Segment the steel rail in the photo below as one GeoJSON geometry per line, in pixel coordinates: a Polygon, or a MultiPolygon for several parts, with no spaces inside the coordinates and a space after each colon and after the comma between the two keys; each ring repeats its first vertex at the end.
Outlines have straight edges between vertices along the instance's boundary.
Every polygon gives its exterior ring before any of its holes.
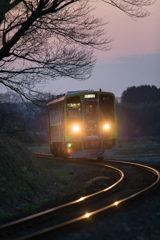
{"type": "MultiPolygon", "coordinates": [[[[141,195],[145,193],[145,192],[147,193],[151,190],[153,189],[154,191],[154,187],[155,187],[159,184],[160,180],[160,175],[159,171],[151,167],[137,163],[135,163],[124,161],[118,161],[114,160],[114,162],[118,163],[127,164],[133,165],[138,167],[141,168],[142,168],[152,173],[156,176],[156,181],[152,184],[144,189],[133,195],[131,196],[134,196],[135,199],[136,195],[141,195]]],[[[113,162],[112,160],[107,160],[108,162],[112,161],[113,162]]]]}
{"type": "Polygon", "coordinates": [[[113,161],[116,162],[126,164],[134,165],[138,167],[142,168],[148,171],[153,173],[156,177],[156,181],[149,186],[144,189],[125,198],[118,200],[115,202],[109,205],[99,209],[98,210],[87,213],[86,214],[71,220],[65,222],[42,230],[37,232],[37,233],[30,234],[24,237],[17,239],[20,240],[43,239],[44,236],[45,238],[45,235],[55,231],[59,231],[65,228],[81,222],[89,218],[90,217],[96,217],[101,214],[108,210],[117,206],[120,204],[122,204],[133,200],[141,196],[145,193],[145,194],[149,192],[155,188],[159,183],[160,179],[160,174],[156,169],[143,165],[135,163],[124,162],[120,161],[113,161]]]}
{"type": "MultiPolygon", "coordinates": [[[[40,218],[46,219],[53,215],[56,211],[72,206],[75,204],[79,204],[81,202],[85,201],[85,202],[93,200],[95,200],[96,197],[99,197],[104,194],[107,194],[120,188],[123,183],[124,179],[124,173],[120,170],[114,167],[104,164],[95,163],[91,162],[86,163],[84,162],[82,163],[81,161],[81,164],[94,165],[111,169],[116,172],[120,176],[119,180],[110,186],[97,192],[81,197],[81,198],[62,205],[55,207],[39,213],[20,219],[0,226],[0,234],[3,235],[4,235],[4,233],[13,231],[21,229],[25,226],[25,227],[32,224],[40,218]]],[[[41,155],[41,157],[46,157],[45,155],[41,155]]],[[[50,158],[52,157],[50,156],[49,156],[50,158]]]]}

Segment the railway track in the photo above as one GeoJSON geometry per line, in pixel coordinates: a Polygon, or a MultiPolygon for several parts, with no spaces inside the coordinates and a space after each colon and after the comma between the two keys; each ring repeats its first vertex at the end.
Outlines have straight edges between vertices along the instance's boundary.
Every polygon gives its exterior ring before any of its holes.
{"type": "MultiPolygon", "coordinates": [[[[102,190],[86,196],[82,196],[82,197],[73,201],[62,205],[16,221],[2,225],[0,227],[0,237],[3,239],[44,239],[51,234],[60,234],[66,230],[75,226],[79,227],[89,222],[93,219],[96,219],[107,213],[107,211],[116,209],[116,208],[137,198],[151,191],[156,188],[158,184],[160,179],[160,175],[158,171],[150,167],[138,164],[118,161],[104,161],[100,163],[94,162],[90,162],[78,161],[82,164],[89,164],[103,167],[112,169],[110,171],[116,171],[119,176],[119,180],[109,187],[102,190]]],[[[54,158],[50,156],[36,155],[39,157],[43,157],[50,159],[54,158]]]]}

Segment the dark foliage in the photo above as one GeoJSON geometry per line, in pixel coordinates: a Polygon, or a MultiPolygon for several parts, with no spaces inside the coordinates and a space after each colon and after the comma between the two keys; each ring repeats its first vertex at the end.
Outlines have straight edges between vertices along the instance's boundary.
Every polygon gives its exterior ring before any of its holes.
{"type": "Polygon", "coordinates": [[[148,86],[144,85],[146,86],[132,87],[128,88],[127,90],[122,93],[122,99],[121,103],[117,103],[117,111],[118,125],[118,129],[119,137],[132,137],[155,136],[160,136],[160,89],[159,89],[154,86],[148,86]]]}
{"type": "Polygon", "coordinates": [[[135,86],[127,88],[122,94],[122,100],[121,98],[122,103],[125,103],[138,104],[146,102],[148,103],[153,102],[151,103],[160,102],[160,87],[159,89],[155,86],[143,85],[141,86],[135,87],[135,86]]]}
{"type": "Polygon", "coordinates": [[[17,138],[23,142],[32,143],[48,142],[47,125],[47,112],[45,107],[44,109],[44,107],[48,101],[54,99],[54,96],[53,96],[49,94],[49,98],[43,99],[43,97],[39,103],[40,106],[41,103],[41,107],[36,105],[36,103],[28,103],[28,105],[24,104],[18,96],[18,95],[9,92],[4,94],[0,94],[0,133],[4,133],[8,135],[9,136],[17,138]]]}

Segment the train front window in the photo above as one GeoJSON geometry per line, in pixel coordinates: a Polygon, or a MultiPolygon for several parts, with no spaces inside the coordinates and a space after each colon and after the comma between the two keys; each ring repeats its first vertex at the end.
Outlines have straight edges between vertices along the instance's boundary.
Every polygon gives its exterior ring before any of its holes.
{"type": "Polygon", "coordinates": [[[101,120],[109,120],[114,118],[114,101],[113,96],[109,95],[100,95],[99,100],[100,108],[100,112],[101,120]]]}
{"type": "Polygon", "coordinates": [[[68,120],[76,120],[81,119],[81,110],[80,103],[73,103],[75,104],[70,103],[68,104],[67,105],[67,116],[68,120]]]}
{"type": "Polygon", "coordinates": [[[67,118],[69,121],[80,120],[81,118],[81,108],[80,97],[70,97],[72,98],[68,98],[67,101],[67,118]]]}
{"type": "Polygon", "coordinates": [[[84,118],[86,123],[97,123],[98,119],[98,106],[97,102],[93,101],[94,102],[88,102],[84,103],[84,118]]]}

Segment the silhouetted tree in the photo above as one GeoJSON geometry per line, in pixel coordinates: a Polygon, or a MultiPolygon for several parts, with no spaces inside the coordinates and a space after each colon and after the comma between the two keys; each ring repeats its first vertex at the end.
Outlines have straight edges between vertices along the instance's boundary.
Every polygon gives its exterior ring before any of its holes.
{"type": "Polygon", "coordinates": [[[121,100],[124,104],[125,102],[127,103],[138,104],[146,102],[159,102],[160,100],[160,89],[156,88],[158,87],[146,85],[142,85],[142,86],[135,87],[135,86],[127,88],[122,94],[122,96],[121,100]]]}
{"type": "MultiPolygon", "coordinates": [[[[112,39],[105,37],[105,33],[103,29],[105,23],[91,15],[92,9],[89,3],[93,4],[94,1],[84,0],[0,0],[0,7],[0,83],[18,93],[22,99],[26,99],[33,100],[33,95],[38,92],[34,88],[36,83],[44,82],[49,79],[56,79],[59,77],[70,77],[76,79],[82,80],[90,77],[95,61],[93,50],[96,49],[107,50],[112,39]]],[[[148,16],[148,12],[142,7],[152,4],[154,0],[134,0],[130,1],[116,0],[101,0],[121,10],[131,17],[143,17],[148,16]]]]}
{"type": "Polygon", "coordinates": [[[47,112],[44,106],[49,101],[55,98],[56,97],[48,93],[43,94],[44,99],[42,98],[37,106],[36,107],[37,103],[29,103],[29,107],[26,106],[21,100],[21,99],[18,94],[16,94],[12,92],[9,92],[2,94],[1,92],[0,97],[0,133],[4,133],[10,136],[15,137],[25,142],[37,142],[44,141],[42,142],[48,141],[47,126],[47,112]],[[35,111],[32,110],[34,109],[35,111]]]}
{"type": "Polygon", "coordinates": [[[160,89],[159,89],[154,86],[148,86],[144,85],[146,86],[132,87],[131,87],[126,90],[122,93],[122,99],[121,103],[117,103],[117,108],[118,128],[119,136],[122,137],[132,137],[155,136],[160,136],[160,89]]]}

